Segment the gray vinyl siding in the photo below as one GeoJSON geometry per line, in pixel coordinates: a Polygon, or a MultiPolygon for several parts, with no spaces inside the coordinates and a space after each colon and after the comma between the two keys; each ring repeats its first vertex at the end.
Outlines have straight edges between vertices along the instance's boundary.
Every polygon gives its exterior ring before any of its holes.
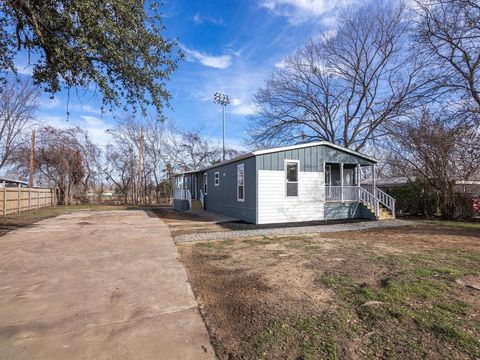
{"type": "Polygon", "coordinates": [[[329,163],[341,163],[354,165],[358,164],[365,165],[370,165],[374,164],[373,162],[338,149],[329,147],[325,145],[318,145],[314,146],[260,155],[257,156],[257,170],[267,170],[284,171],[284,160],[287,159],[300,161],[300,171],[309,172],[323,172],[323,168],[324,162],[329,163]]]}
{"type": "MultiPolygon", "coordinates": [[[[313,146],[253,156],[186,176],[186,180],[194,196],[191,176],[197,176],[197,197],[203,189],[204,173],[208,173],[208,187],[205,199],[205,209],[210,211],[229,216],[255,224],[258,220],[258,196],[257,192],[258,180],[258,174],[260,170],[284,171],[284,163],[285,159],[294,160],[299,160],[300,164],[299,172],[319,173],[317,174],[309,174],[309,178],[319,178],[319,192],[324,191],[323,179],[324,163],[330,163],[335,164],[344,163],[345,168],[354,167],[358,164],[363,165],[373,165],[372,161],[326,145],[313,145],[313,146]],[[243,163],[245,168],[245,202],[237,201],[237,165],[243,163]],[[214,172],[220,172],[220,186],[214,186],[214,172]]],[[[365,215],[357,204],[341,204],[325,203],[325,210],[320,216],[326,220],[351,218],[365,215]]],[[[340,177],[339,166],[335,165],[332,169],[332,186],[340,177]]],[[[311,211],[303,205],[295,207],[295,211],[311,211]]],[[[183,204],[176,204],[183,208],[183,204]]],[[[322,204],[325,200],[319,200],[322,204]]],[[[314,199],[309,197],[308,201],[314,199]]]]}
{"type": "Polygon", "coordinates": [[[324,162],[339,163],[350,164],[371,165],[375,164],[375,163],[367,159],[348,153],[339,149],[334,148],[323,145],[321,146],[323,150],[322,157],[324,162]]]}
{"type": "MultiPolygon", "coordinates": [[[[207,170],[208,177],[207,186],[207,194],[205,197],[205,208],[206,210],[222,214],[253,223],[256,221],[256,172],[255,157],[244,159],[207,170]],[[237,164],[244,164],[245,184],[245,201],[237,201],[237,164]],[[220,178],[220,182],[219,186],[215,186],[214,181],[214,172],[219,172],[220,178]]],[[[201,189],[203,189],[203,176],[204,172],[199,173],[201,189]]]]}

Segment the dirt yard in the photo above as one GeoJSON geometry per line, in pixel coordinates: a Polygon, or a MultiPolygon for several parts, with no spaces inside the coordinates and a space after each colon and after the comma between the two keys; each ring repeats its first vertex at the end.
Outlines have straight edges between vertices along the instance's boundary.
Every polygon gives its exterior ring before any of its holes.
{"type": "Polygon", "coordinates": [[[189,278],[207,324],[213,344],[220,359],[336,359],[340,358],[459,359],[480,358],[480,232],[478,228],[467,229],[422,224],[409,227],[291,237],[266,237],[179,245],[181,259],[186,266],[189,278]]]}

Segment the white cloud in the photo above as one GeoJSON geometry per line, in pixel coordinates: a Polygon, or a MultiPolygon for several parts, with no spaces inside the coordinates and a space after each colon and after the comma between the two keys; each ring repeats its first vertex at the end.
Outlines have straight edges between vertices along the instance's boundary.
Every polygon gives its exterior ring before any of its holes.
{"type": "Polygon", "coordinates": [[[253,103],[243,104],[242,105],[241,103],[236,106],[232,106],[232,108],[230,112],[234,114],[246,116],[253,115],[258,113],[258,111],[254,105],[253,103]]]}
{"type": "Polygon", "coordinates": [[[231,55],[225,55],[215,56],[204,53],[196,50],[190,49],[183,45],[182,44],[182,49],[186,56],[186,60],[192,62],[199,62],[205,66],[211,67],[219,69],[223,69],[228,68],[231,64],[231,55]]]}
{"type": "Polygon", "coordinates": [[[241,100],[240,100],[237,98],[233,98],[231,101],[232,106],[237,106],[241,104],[241,100]]]}
{"type": "Polygon", "coordinates": [[[21,63],[17,63],[15,64],[17,72],[18,73],[23,75],[32,76],[33,74],[33,65],[26,65],[21,63]]]}
{"type": "Polygon", "coordinates": [[[100,127],[105,126],[105,122],[103,120],[99,119],[96,117],[88,115],[81,115],[80,118],[84,120],[84,121],[87,126],[100,127]]]}
{"type": "Polygon", "coordinates": [[[225,24],[222,18],[217,18],[215,17],[202,15],[198,12],[192,17],[193,22],[197,25],[202,25],[200,24],[208,23],[219,26],[224,26],[225,24]]]}
{"type": "Polygon", "coordinates": [[[286,17],[290,23],[296,25],[324,16],[338,8],[349,4],[353,2],[353,0],[263,0],[260,5],[262,7],[279,16],[286,17]]]}
{"type": "Polygon", "coordinates": [[[39,103],[40,107],[46,109],[50,109],[58,107],[61,103],[61,101],[56,97],[52,98],[54,99],[48,98],[44,98],[40,99],[39,103]]]}
{"type": "Polygon", "coordinates": [[[273,65],[276,66],[274,67],[281,69],[286,67],[286,64],[284,59],[281,60],[273,65]]]}
{"type": "Polygon", "coordinates": [[[43,115],[38,118],[39,125],[46,126],[50,126],[61,129],[65,129],[77,126],[86,131],[87,131],[92,141],[96,144],[101,145],[105,145],[111,142],[112,138],[110,134],[106,131],[108,128],[108,124],[101,119],[87,115],[80,115],[79,118],[71,117],[68,121],[66,116],[47,115],[43,115]]]}

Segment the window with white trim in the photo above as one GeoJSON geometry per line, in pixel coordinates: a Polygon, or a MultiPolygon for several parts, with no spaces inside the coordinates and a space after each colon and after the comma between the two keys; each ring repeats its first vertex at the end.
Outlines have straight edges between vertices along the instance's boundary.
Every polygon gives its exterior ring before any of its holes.
{"type": "Polygon", "coordinates": [[[325,165],[325,186],[331,186],[331,165],[325,165]]]}
{"type": "Polygon", "coordinates": [[[215,186],[219,186],[220,185],[220,181],[219,172],[215,172],[214,175],[214,182],[215,186]]]}
{"type": "Polygon", "coordinates": [[[285,163],[286,188],[286,196],[289,197],[298,196],[298,179],[299,167],[299,163],[300,162],[296,161],[287,160],[285,163]]]}
{"type": "Polygon", "coordinates": [[[244,164],[238,164],[237,167],[237,201],[245,201],[245,181],[244,164]]]}
{"type": "Polygon", "coordinates": [[[208,173],[204,173],[203,185],[204,189],[204,195],[207,195],[208,187],[208,173]]]}

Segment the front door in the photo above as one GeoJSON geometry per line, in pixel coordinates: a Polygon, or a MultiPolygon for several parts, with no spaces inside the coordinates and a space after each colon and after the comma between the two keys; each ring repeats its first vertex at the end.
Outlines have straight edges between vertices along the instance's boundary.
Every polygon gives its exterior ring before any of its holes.
{"type": "Polygon", "coordinates": [[[344,186],[354,186],[354,169],[350,168],[345,168],[344,171],[344,186]]]}

